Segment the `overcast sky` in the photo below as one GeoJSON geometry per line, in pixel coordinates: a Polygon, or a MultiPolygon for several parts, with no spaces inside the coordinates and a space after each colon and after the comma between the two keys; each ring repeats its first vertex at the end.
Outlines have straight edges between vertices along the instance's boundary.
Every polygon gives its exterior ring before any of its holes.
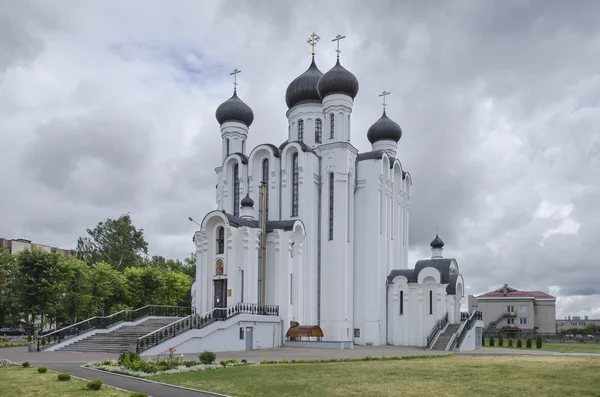
{"type": "Polygon", "coordinates": [[[333,39],[338,32],[348,37],[341,44],[341,63],[356,75],[361,86],[353,110],[352,144],[362,152],[370,150],[365,131],[381,115],[379,92],[388,89],[388,115],[404,128],[398,156],[414,179],[410,225],[411,261],[427,256],[437,226],[446,245],[443,255],[457,257],[469,294],[485,293],[506,283],[515,288],[542,290],[558,296],[557,316],[586,315],[600,319],[600,277],[598,259],[600,243],[600,45],[600,1],[349,1],[98,1],[0,0],[0,238],[28,238],[35,242],[73,249],[79,236],[105,218],[130,212],[136,226],[144,229],[151,253],[181,259],[193,252],[192,235],[197,227],[186,219],[190,216],[200,219],[215,206],[215,167],[220,165],[220,128],[214,117],[215,108],[232,94],[230,70],[240,68],[238,95],[254,109],[255,121],[250,130],[248,148],[267,142],[279,145],[287,136],[285,93],[287,85],[310,65],[310,46],[305,42],[312,31],[323,37],[317,46],[317,64],[324,73],[336,62],[333,39]]]}

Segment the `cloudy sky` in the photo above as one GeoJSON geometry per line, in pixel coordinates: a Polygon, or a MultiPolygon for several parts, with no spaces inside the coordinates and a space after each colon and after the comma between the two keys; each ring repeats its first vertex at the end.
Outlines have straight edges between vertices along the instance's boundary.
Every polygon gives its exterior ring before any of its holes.
{"type": "Polygon", "coordinates": [[[342,63],[357,76],[361,87],[353,110],[353,144],[361,151],[370,150],[365,131],[382,113],[378,92],[390,90],[388,113],[404,130],[398,154],[414,179],[411,219],[411,259],[427,256],[437,226],[446,244],[445,255],[457,257],[470,294],[485,293],[506,283],[520,289],[540,289],[558,296],[557,316],[586,315],[600,319],[600,275],[597,260],[600,241],[600,68],[600,1],[370,1],[299,1],[51,1],[0,0],[0,167],[3,183],[0,192],[0,237],[26,239],[71,249],[79,236],[105,218],[130,212],[137,227],[144,229],[152,254],[183,258],[194,249],[191,238],[196,227],[186,217],[200,218],[215,206],[215,169],[220,159],[220,131],[213,112],[232,93],[230,70],[239,68],[239,95],[255,112],[247,147],[266,142],[279,144],[287,138],[285,91],[287,84],[310,65],[310,48],[305,41],[313,30],[323,38],[317,47],[317,63],[323,73],[335,64],[335,48],[330,39],[340,32],[348,37],[342,43],[342,63]]]}

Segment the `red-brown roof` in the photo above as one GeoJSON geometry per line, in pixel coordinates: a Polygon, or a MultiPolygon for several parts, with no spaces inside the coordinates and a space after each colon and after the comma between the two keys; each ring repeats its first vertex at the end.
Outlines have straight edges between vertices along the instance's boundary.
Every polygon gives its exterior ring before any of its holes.
{"type": "Polygon", "coordinates": [[[521,297],[532,297],[538,299],[555,299],[555,297],[541,291],[520,291],[510,287],[506,286],[479,296],[477,298],[483,298],[506,297],[512,297],[516,298],[521,297]]]}

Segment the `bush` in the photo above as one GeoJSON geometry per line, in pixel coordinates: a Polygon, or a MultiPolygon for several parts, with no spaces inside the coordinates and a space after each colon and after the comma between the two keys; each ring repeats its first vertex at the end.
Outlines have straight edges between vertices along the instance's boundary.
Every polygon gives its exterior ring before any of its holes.
{"type": "Polygon", "coordinates": [[[48,370],[48,368],[44,367],[39,367],[38,369],[37,367],[37,372],[41,374],[43,374],[47,372],[48,370]]]}
{"type": "Polygon", "coordinates": [[[58,374],[57,378],[59,381],[63,381],[65,382],[70,380],[71,378],[69,374],[58,374]]]}
{"type": "Polygon", "coordinates": [[[537,349],[541,349],[542,347],[542,339],[540,335],[538,333],[536,340],[536,347],[537,349]]]}
{"type": "Polygon", "coordinates": [[[532,348],[532,341],[531,337],[527,337],[526,342],[526,348],[532,348]]]}
{"type": "Polygon", "coordinates": [[[494,347],[495,343],[495,340],[493,336],[490,336],[489,341],[489,345],[490,347],[494,347]]]}
{"type": "Polygon", "coordinates": [[[93,380],[87,383],[87,388],[90,390],[100,390],[102,386],[102,384],[101,380],[93,380]]]}
{"type": "Polygon", "coordinates": [[[518,338],[517,343],[517,348],[521,348],[523,347],[522,340],[521,338],[518,338]]]}
{"type": "Polygon", "coordinates": [[[509,338],[508,343],[508,347],[513,347],[513,339],[511,338],[509,338]]]}
{"type": "Polygon", "coordinates": [[[482,347],[486,346],[485,345],[485,337],[486,336],[482,335],[482,347]]]}
{"type": "Polygon", "coordinates": [[[148,397],[148,395],[144,393],[135,392],[135,393],[130,394],[130,396],[128,397],[148,397]]]}
{"type": "Polygon", "coordinates": [[[118,364],[121,366],[127,367],[128,364],[141,360],[140,359],[139,353],[135,352],[135,353],[128,352],[124,352],[122,353],[121,353],[118,359],[118,364]]]}
{"type": "Polygon", "coordinates": [[[216,354],[212,352],[208,351],[203,351],[199,357],[199,359],[202,364],[209,365],[214,363],[216,359],[216,354]]]}
{"type": "Polygon", "coordinates": [[[105,360],[98,363],[97,365],[106,366],[114,366],[117,364],[112,360],[108,360],[110,359],[106,360],[105,360]]]}
{"type": "Polygon", "coordinates": [[[185,365],[187,367],[192,367],[200,364],[199,362],[195,361],[183,361],[183,365],[185,365]]]}
{"type": "Polygon", "coordinates": [[[22,363],[22,367],[25,368],[29,368],[30,366],[30,362],[26,361],[22,363]]]}
{"type": "Polygon", "coordinates": [[[242,359],[241,362],[242,364],[246,364],[247,362],[247,360],[246,359],[242,359]]]}
{"type": "Polygon", "coordinates": [[[504,344],[504,340],[502,332],[499,333],[498,342],[498,346],[503,347],[504,344]]]}

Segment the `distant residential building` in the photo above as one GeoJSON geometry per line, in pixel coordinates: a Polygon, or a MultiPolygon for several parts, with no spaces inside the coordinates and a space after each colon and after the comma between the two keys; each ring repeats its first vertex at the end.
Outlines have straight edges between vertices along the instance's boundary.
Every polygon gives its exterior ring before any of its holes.
{"type": "Polygon", "coordinates": [[[484,329],[489,330],[518,331],[534,331],[542,333],[556,333],[556,298],[542,291],[519,291],[505,284],[503,287],[476,297],[472,295],[469,296],[469,311],[480,310],[483,314],[484,329]]]}
{"type": "Polygon", "coordinates": [[[0,238],[0,249],[4,248],[8,250],[12,254],[16,254],[27,249],[31,249],[32,246],[38,249],[41,249],[48,252],[55,250],[63,256],[70,256],[72,251],[49,246],[41,244],[33,243],[29,240],[23,239],[10,239],[0,238]]]}
{"type": "Polygon", "coordinates": [[[556,329],[558,333],[563,332],[574,328],[578,329],[582,329],[588,326],[593,325],[600,328],[600,319],[589,319],[587,315],[583,319],[579,316],[569,316],[562,320],[556,320],[556,329]]]}

